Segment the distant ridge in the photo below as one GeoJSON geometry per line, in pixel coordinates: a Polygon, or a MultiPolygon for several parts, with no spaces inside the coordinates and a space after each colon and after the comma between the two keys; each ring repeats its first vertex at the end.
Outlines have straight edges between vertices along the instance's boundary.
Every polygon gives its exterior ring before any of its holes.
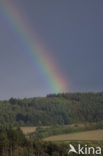
{"type": "Polygon", "coordinates": [[[43,125],[68,124],[84,122],[96,122],[103,121],[103,92],[94,93],[90,92],[92,93],[71,93],[53,94],[49,94],[45,97],[26,98],[22,99],[11,98],[8,100],[0,101],[0,124],[2,125],[6,125],[10,124],[14,126],[26,126],[43,125]]]}

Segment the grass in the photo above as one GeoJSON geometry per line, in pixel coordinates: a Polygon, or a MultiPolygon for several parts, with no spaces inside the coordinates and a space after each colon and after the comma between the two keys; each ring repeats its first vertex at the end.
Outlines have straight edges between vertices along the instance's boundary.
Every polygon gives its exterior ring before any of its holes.
{"type": "Polygon", "coordinates": [[[36,131],[36,127],[20,127],[24,134],[26,135],[30,133],[32,133],[36,131]]]}
{"type": "Polygon", "coordinates": [[[43,139],[46,141],[62,141],[77,140],[92,140],[90,141],[96,140],[100,140],[98,141],[103,140],[103,130],[92,130],[90,131],[80,132],[68,134],[59,135],[55,136],[51,136],[47,138],[43,139]]]}
{"type": "MultiPolygon", "coordinates": [[[[27,135],[31,133],[35,132],[37,127],[35,126],[28,126],[26,127],[25,125],[24,127],[20,127],[20,128],[25,135],[27,135]]],[[[42,128],[49,128],[51,126],[42,126],[42,128]]]]}

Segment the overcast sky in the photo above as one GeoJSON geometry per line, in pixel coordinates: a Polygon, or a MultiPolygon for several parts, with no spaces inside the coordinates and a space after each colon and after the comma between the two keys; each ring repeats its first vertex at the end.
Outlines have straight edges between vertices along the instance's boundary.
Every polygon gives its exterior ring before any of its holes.
{"type": "MultiPolygon", "coordinates": [[[[55,59],[57,64],[60,70],[65,76],[70,84],[70,88],[68,88],[68,91],[76,92],[99,91],[103,91],[103,1],[99,0],[43,0],[11,0],[18,8],[22,9],[24,15],[31,26],[34,27],[36,32],[43,42],[50,50],[48,53],[53,53],[51,54],[55,59]]],[[[40,71],[37,70],[36,63],[34,68],[33,63],[27,54],[29,53],[25,47],[21,38],[17,34],[13,28],[12,25],[3,14],[2,10],[0,13],[0,99],[7,99],[11,97],[26,97],[43,96],[52,92],[52,91],[46,83],[46,80],[40,71]]]]}

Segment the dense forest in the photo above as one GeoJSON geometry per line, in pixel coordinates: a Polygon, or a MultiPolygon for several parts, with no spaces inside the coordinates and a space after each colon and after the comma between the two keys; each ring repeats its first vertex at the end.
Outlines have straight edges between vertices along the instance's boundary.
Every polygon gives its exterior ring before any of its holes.
{"type": "Polygon", "coordinates": [[[28,98],[21,99],[11,98],[8,100],[0,101],[0,124],[3,125],[7,125],[11,124],[13,126],[29,126],[36,125],[34,126],[41,125],[59,125],[76,123],[89,122],[98,122],[103,121],[103,92],[99,92],[101,93],[71,93],[55,94],[47,95],[46,97],[28,98]]]}
{"type": "Polygon", "coordinates": [[[16,129],[8,128],[1,127],[0,130],[0,156],[60,156],[67,156],[67,151],[68,147],[67,144],[57,144],[50,142],[45,142],[41,140],[39,140],[27,139],[19,128],[16,129]]]}

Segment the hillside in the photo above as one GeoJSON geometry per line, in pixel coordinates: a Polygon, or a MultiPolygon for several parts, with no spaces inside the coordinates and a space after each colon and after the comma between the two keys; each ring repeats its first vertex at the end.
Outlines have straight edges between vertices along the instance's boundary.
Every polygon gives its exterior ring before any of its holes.
{"type": "Polygon", "coordinates": [[[2,101],[0,101],[0,124],[10,124],[14,126],[26,126],[49,125],[64,124],[68,124],[86,122],[96,122],[103,121],[103,92],[99,93],[71,93],[59,94],[47,95],[47,97],[33,98],[16,99],[12,98],[8,100],[2,101]]]}

